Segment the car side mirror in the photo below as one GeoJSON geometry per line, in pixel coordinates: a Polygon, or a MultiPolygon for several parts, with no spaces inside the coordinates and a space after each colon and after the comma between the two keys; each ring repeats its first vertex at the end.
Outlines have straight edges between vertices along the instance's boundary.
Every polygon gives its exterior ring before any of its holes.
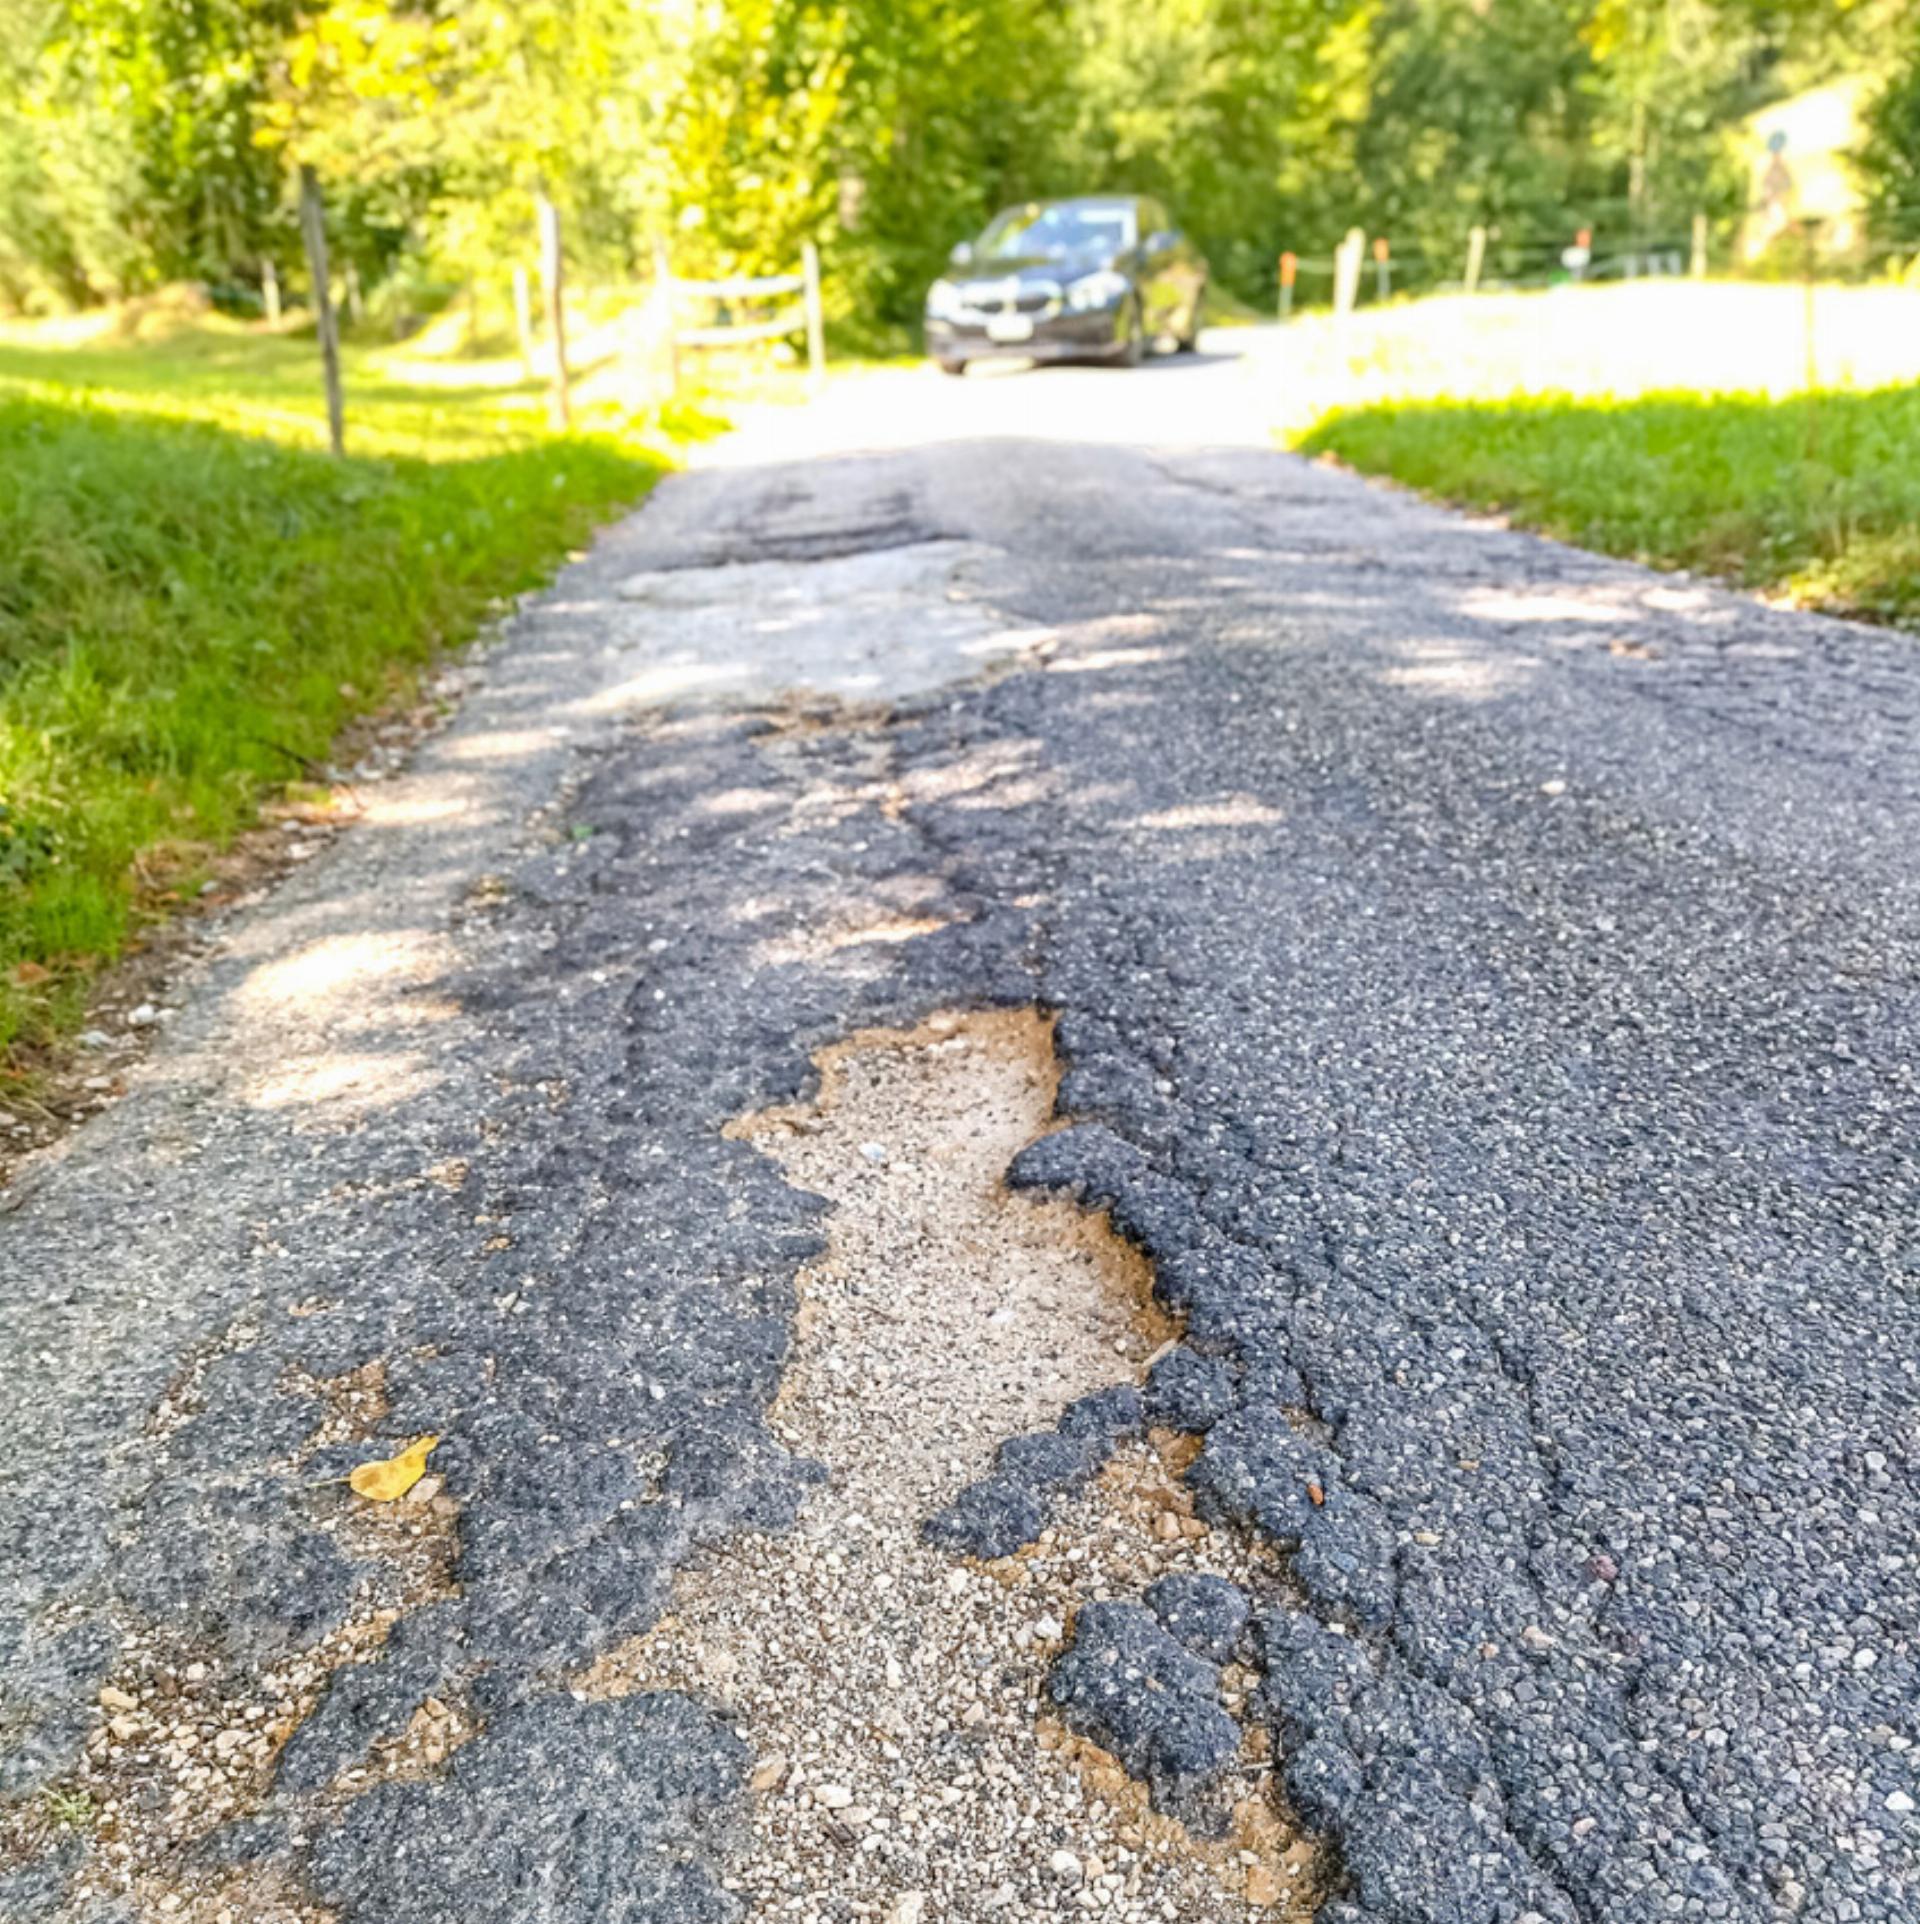
{"type": "Polygon", "coordinates": [[[970,242],[962,241],[953,247],[948,257],[949,265],[955,268],[965,268],[972,264],[974,257],[974,248],[970,242]]]}

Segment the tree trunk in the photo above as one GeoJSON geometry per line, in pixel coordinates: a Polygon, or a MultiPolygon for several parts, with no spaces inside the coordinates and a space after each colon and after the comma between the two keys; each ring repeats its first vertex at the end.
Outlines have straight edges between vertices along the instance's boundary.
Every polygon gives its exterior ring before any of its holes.
{"type": "Polygon", "coordinates": [[[566,431],[571,425],[570,390],[565,331],[563,269],[560,217],[543,181],[534,190],[542,257],[542,273],[553,359],[552,370],[551,417],[555,430],[566,431]]]}
{"type": "Polygon", "coordinates": [[[317,176],[311,166],[300,166],[300,222],[306,250],[325,386],[330,446],[336,455],[344,454],[344,404],[340,369],[337,319],[332,302],[322,196],[317,176]]]}

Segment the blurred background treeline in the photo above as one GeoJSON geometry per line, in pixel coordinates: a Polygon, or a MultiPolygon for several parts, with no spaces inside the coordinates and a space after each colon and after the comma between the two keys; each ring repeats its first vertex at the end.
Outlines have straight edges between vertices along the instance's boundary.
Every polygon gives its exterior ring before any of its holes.
{"type": "Polygon", "coordinates": [[[806,239],[826,258],[830,311],[844,341],[900,345],[946,249],[1003,203],[1051,193],[1120,187],[1163,196],[1209,254],[1220,287],[1265,306],[1278,249],[1321,256],[1353,225],[1391,238],[1396,289],[1456,278],[1469,229],[1489,228],[1488,276],[1519,281],[1551,270],[1577,229],[1593,229],[1596,254],[1682,248],[1704,214],[1720,260],[1765,266],[1750,225],[1769,192],[1756,120],[1776,105],[1842,88],[1859,134],[1845,161],[1851,220],[1823,243],[1833,265],[1868,268],[1920,236],[1920,5],[1914,0],[512,0],[0,0],[0,307],[26,313],[119,300],[189,280],[236,314],[296,298],[302,269],[293,176],[303,163],[321,180],[351,320],[387,338],[536,258],[531,196],[545,190],[563,211],[569,263],[591,283],[638,280],[663,238],[681,274],[788,271],[806,239]]]}

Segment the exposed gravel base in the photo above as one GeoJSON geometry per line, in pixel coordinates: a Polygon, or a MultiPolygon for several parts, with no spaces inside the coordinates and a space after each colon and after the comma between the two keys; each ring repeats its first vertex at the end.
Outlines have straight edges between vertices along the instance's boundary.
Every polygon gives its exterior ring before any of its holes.
{"type": "Polygon", "coordinates": [[[1068,1206],[1009,1197],[1000,1173],[1051,1120],[1056,1075],[1047,1023],[1019,1015],[933,1019],[914,1036],[861,1038],[824,1058],[821,1105],[756,1117],[744,1132],[776,1156],[791,1179],[833,1202],[826,1253],[800,1274],[799,1346],[771,1420],[783,1442],[831,1469],[788,1536],[742,1539],[683,1573],[660,1626],[599,1664],[582,1685],[591,1694],[677,1686],[724,1706],[754,1748],[754,1845],[726,1880],[758,1919],[1005,1920],[1102,1914],[1121,1919],[1217,1920],[1306,1914],[1313,1849],[1295,1844],[1274,1804],[1263,1742],[1221,1802],[1241,1805],[1236,1836],[1208,1845],[1152,1812],[1110,1757],[1069,1740],[1052,1715],[1046,1676],[1086,1602],[1138,1592],[1168,1570],[1209,1569],[1271,1594],[1280,1574],[1232,1534],[1207,1530],[1150,1448],[1137,1444],[1021,1558],[970,1566],[923,1542],[920,1527],[1014,1433],[1048,1427],[1073,1398],[1135,1375],[1164,1338],[1138,1256],[1068,1206]]]}

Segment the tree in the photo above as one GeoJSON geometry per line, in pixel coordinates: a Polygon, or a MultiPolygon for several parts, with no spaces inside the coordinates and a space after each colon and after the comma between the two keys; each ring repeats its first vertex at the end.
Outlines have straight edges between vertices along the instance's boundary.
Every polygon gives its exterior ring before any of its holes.
{"type": "Polygon", "coordinates": [[[1353,165],[1353,127],[1366,107],[1371,5],[1346,0],[1078,0],[1068,15],[1076,44],[1070,95],[1077,109],[1071,149],[1077,176],[1092,186],[1130,187],[1162,197],[1208,252],[1216,277],[1249,299],[1267,300],[1280,249],[1322,251],[1350,224],[1357,194],[1353,165]]]}
{"type": "Polygon", "coordinates": [[[1876,239],[1886,246],[1905,245],[1920,253],[1920,40],[1915,41],[1903,67],[1895,72],[1868,105],[1858,166],[1867,199],[1869,220],[1876,239]]]}
{"type": "Polygon", "coordinates": [[[391,270],[471,284],[532,260],[537,199],[563,219],[568,266],[600,279],[631,276],[666,232],[683,272],[785,271],[809,239],[823,247],[835,316],[881,328],[910,321],[950,246],[1010,201],[1106,188],[1155,193],[1208,251],[1218,282],[1264,302],[1279,249],[1321,256],[1353,222],[1392,238],[1401,286],[1458,272],[1470,227],[1498,228],[1489,270],[1545,269],[1579,225],[1599,228],[1603,249],[1681,242],[1696,211],[1738,206],[1731,132],[1759,104],[1847,71],[1886,74],[1864,163],[1885,220],[1914,200],[1909,122],[1920,0],[0,0],[0,300],[101,299],[182,275],[230,285],[294,242],[292,182],[305,164],[325,183],[334,252],[370,287],[391,270]]]}

